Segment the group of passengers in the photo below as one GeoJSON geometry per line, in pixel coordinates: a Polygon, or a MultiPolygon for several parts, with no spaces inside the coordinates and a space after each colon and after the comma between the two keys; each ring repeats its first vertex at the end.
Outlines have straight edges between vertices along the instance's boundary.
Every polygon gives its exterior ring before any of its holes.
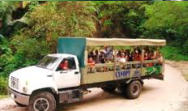
{"type": "Polygon", "coordinates": [[[113,52],[113,51],[112,47],[105,47],[104,50],[97,50],[89,52],[88,57],[88,63],[93,63],[97,64],[102,63],[106,63],[108,60],[108,62],[112,61],[114,57],[113,52]]]}
{"type": "MultiPolygon", "coordinates": [[[[93,50],[89,52],[88,57],[88,64],[90,67],[94,67],[96,65],[94,64],[99,64],[110,63],[114,62],[115,59],[116,63],[122,63],[120,64],[125,63],[131,61],[142,61],[142,59],[147,60],[152,60],[157,59],[162,57],[159,52],[160,51],[154,51],[148,48],[149,47],[144,48],[144,57],[140,56],[142,55],[142,52],[140,48],[134,48],[132,51],[129,49],[114,50],[113,47],[107,46],[106,48],[105,46],[103,50],[93,50]]],[[[155,64],[151,63],[148,63],[146,64],[143,65],[147,67],[149,66],[153,66],[155,64]]]]}

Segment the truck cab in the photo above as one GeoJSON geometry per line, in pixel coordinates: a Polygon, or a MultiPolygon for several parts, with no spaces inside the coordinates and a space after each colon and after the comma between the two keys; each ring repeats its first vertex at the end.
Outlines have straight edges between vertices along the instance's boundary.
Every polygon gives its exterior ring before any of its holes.
{"type": "Polygon", "coordinates": [[[53,91],[53,93],[58,95],[59,91],[66,88],[76,87],[80,86],[81,75],[80,72],[78,60],[76,56],[69,54],[50,54],[46,56],[36,65],[35,66],[31,66],[17,70],[11,73],[9,79],[9,86],[11,94],[17,104],[22,105],[29,105],[29,103],[31,95],[35,92],[41,91],[41,90],[45,89],[53,91]]]}
{"type": "Polygon", "coordinates": [[[76,87],[80,85],[80,81],[81,77],[80,76],[80,72],[78,60],[76,56],[68,54],[53,54],[49,55],[43,58],[44,59],[40,62],[39,62],[38,66],[41,67],[46,66],[46,61],[48,65],[47,64],[47,68],[49,64],[50,67],[51,65],[52,64],[48,63],[48,59],[51,59],[53,61],[54,57],[55,58],[58,60],[53,62],[55,63],[53,64],[56,64],[53,70],[53,74],[55,83],[57,88],[59,89],[71,87],[76,87]]]}

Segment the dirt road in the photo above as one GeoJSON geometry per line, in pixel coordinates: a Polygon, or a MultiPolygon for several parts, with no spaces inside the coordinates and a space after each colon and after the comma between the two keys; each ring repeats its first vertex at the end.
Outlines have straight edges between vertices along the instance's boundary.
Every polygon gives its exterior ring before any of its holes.
{"type": "MultiPolygon", "coordinates": [[[[168,65],[166,65],[165,75],[165,79],[164,81],[154,80],[145,80],[144,82],[144,86],[143,91],[141,95],[138,99],[133,100],[129,100],[124,98],[117,94],[109,94],[104,92],[100,89],[99,88],[95,88],[91,89],[91,93],[85,96],[85,99],[81,102],[62,106],[57,110],[60,111],[90,111],[95,110],[102,111],[106,110],[111,111],[177,111],[181,106],[181,105],[188,95],[188,84],[181,75],[180,71],[168,65]]],[[[27,111],[27,109],[25,108],[17,107],[13,101],[9,98],[1,100],[0,101],[0,111],[27,111]]],[[[188,111],[188,110],[185,109],[181,111],[188,111]]]]}

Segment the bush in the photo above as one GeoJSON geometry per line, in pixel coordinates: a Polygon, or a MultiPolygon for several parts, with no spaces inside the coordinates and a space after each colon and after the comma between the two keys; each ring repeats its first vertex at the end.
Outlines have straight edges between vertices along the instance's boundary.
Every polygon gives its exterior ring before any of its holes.
{"type": "Polygon", "coordinates": [[[48,43],[44,40],[39,40],[35,38],[33,38],[28,35],[26,35],[23,31],[23,33],[19,35],[15,35],[12,40],[10,44],[14,48],[15,52],[14,57],[15,55],[18,62],[20,59],[27,60],[25,59],[30,60],[28,59],[36,61],[37,60],[49,53],[50,53],[50,46],[49,48],[50,43],[48,43]]]}
{"type": "Polygon", "coordinates": [[[188,58],[188,55],[186,55],[182,54],[181,49],[180,49],[176,47],[171,46],[167,46],[163,48],[162,47],[161,51],[163,54],[165,58],[166,59],[179,61],[182,60],[186,60],[187,62],[188,58]]]}
{"type": "Polygon", "coordinates": [[[39,59],[48,53],[48,47],[45,42],[41,42],[31,38],[25,40],[20,37],[22,36],[18,36],[10,42],[6,42],[8,41],[4,38],[3,39],[0,43],[0,53],[1,51],[0,58],[0,76],[5,78],[8,77],[11,72],[19,68],[31,65],[36,64],[38,60],[39,59]]]}
{"type": "Polygon", "coordinates": [[[2,77],[0,77],[0,94],[4,95],[8,94],[8,80],[2,77]]]}
{"type": "Polygon", "coordinates": [[[49,2],[42,6],[37,6],[32,10],[28,16],[28,17],[31,21],[30,20],[31,24],[30,25],[32,26],[30,34],[31,34],[38,38],[42,38],[46,37],[45,39],[51,42],[54,38],[56,40],[58,36],[92,36],[93,32],[97,29],[95,29],[94,14],[95,9],[92,2],[49,2]]]}

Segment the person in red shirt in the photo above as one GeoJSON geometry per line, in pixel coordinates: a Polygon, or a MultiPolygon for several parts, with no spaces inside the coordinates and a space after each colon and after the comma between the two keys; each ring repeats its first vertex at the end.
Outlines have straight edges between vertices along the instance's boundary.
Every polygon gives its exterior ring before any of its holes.
{"type": "Polygon", "coordinates": [[[95,62],[91,56],[88,60],[88,63],[90,67],[94,67],[95,66],[95,62]]]}
{"type": "MultiPolygon", "coordinates": [[[[133,56],[133,60],[136,61],[140,61],[140,63],[142,59],[141,56],[141,51],[139,49],[135,49],[133,56]]],[[[139,68],[141,67],[141,63],[137,64],[135,64],[134,67],[139,68]]]]}
{"type": "Polygon", "coordinates": [[[68,60],[63,61],[60,65],[60,68],[63,70],[68,70],[69,69],[68,64],[69,66],[68,60]]]}
{"type": "Polygon", "coordinates": [[[88,62],[89,68],[89,72],[94,72],[95,61],[94,61],[92,57],[89,57],[88,62]]]}
{"type": "Polygon", "coordinates": [[[136,49],[134,53],[134,61],[141,61],[141,52],[140,54],[139,50],[136,49]]]}

